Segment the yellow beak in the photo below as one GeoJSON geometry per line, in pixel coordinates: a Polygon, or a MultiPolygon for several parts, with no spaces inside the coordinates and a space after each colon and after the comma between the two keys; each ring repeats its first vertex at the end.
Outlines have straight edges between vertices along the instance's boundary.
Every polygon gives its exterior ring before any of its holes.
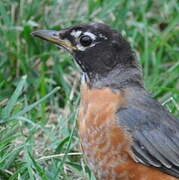
{"type": "Polygon", "coordinates": [[[48,41],[56,44],[65,48],[69,50],[74,50],[77,48],[71,44],[70,41],[66,40],[67,39],[62,39],[60,38],[60,34],[64,32],[52,30],[39,30],[37,31],[32,32],[32,35],[48,41]]]}

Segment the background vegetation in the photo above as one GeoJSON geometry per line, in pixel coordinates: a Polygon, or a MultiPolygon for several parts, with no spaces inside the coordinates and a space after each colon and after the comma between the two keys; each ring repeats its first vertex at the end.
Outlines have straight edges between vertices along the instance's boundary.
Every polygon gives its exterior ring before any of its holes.
{"type": "Polygon", "coordinates": [[[121,31],[124,36],[128,39],[135,50],[138,58],[142,64],[146,88],[168,109],[177,116],[179,115],[179,106],[177,103],[179,100],[179,40],[178,36],[179,32],[179,2],[175,0],[87,0],[18,0],[1,0],[0,3],[0,180],[10,179],[27,180],[52,180],[61,179],[70,180],[95,179],[85,164],[81,154],[78,134],[76,128],[76,122],[77,106],[79,102],[79,90],[80,76],[79,69],[74,64],[71,57],[66,53],[58,49],[54,46],[38,39],[33,38],[30,34],[33,30],[40,29],[60,29],[73,24],[82,23],[90,21],[102,21],[121,31]]]}

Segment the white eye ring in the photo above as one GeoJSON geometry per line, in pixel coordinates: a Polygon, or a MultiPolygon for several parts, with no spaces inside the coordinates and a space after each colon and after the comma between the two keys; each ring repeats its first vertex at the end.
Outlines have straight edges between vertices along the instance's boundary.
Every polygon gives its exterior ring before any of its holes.
{"type": "Polygon", "coordinates": [[[79,40],[81,45],[85,47],[90,46],[93,41],[93,40],[90,36],[86,35],[82,35],[84,36],[81,36],[79,40]]]}
{"type": "Polygon", "coordinates": [[[97,39],[96,38],[96,35],[92,33],[87,31],[88,32],[84,32],[83,35],[87,35],[88,36],[93,40],[97,39]]]}

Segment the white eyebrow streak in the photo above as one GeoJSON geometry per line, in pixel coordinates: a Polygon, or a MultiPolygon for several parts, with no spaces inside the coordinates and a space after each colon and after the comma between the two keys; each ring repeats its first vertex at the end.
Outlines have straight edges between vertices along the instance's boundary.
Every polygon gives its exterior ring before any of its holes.
{"type": "Polygon", "coordinates": [[[96,39],[96,35],[90,32],[88,32],[88,31],[83,33],[83,32],[79,30],[75,31],[77,30],[73,30],[70,34],[76,38],[79,38],[82,33],[85,35],[86,35],[90,36],[94,41],[96,39]]]}
{"type": "Polygon", "coordinates": [[[79,30],[75,31],[77,30],[73,30],[70,34],[70,35],[76,37],[74,38],[78,38],[82,33],[83,32],[79,30]]]}
{"type": "Polygon", "coordinates": [[[89,36],[94,40],[96,39],[96,35],[92,33],[87,31],[88,32],[84,32],[84,35],[88,35],[89,36]]]}
{"type": "Polygon", "coordinates": [[[109,39],[107,37],[100,33],[99,36],[101,38],[106,39],[104,40],[109,39]]]}

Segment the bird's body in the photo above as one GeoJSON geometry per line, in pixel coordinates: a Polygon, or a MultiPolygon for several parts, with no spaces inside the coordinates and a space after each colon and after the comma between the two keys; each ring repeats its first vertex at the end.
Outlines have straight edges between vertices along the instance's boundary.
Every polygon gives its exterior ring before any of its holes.
{"type": "MultiPolygon", "coordinates": [[[[130,99],[131,93],[136,90],[126,89],[114,91],[108,88],[100,89],[89,89],[87,85],[83,84],[81,87],[81,101],[79,114],[78,119],[78,123],[81,140],[82,148],[84,152],[88,165],[92,169],[96,176],[100,180],[174,180],[179,179],[171,176],[170,176],[152,167],[147,166],[142,164],[138,162],[132,149],[133,144],[134,145],[132,133],[129,132],[127,126],[123,124],[124,119],[120,119],[120,111],[124,110],[124,108],[128,106],[128,99],[130,99]]],[[[148,124],[146,123],[144,118],[144,126],[148,124]]],[[[136,118],[134,113],[133,119],[136,118]]],[[[123,116],[123,112],[121,114],[123,116]]]]}
{"type": "Polygon", "coordinates": [[[161,105],[154,99],[149,94],[143,86],[142,78],[138,64],[128,42],[124,40],[120,34],[106,25],[99,23],[91,23],[71,27],[61,31],[40,31],[34,32],[34,35],[53,42],[65,48],[70,52],[85,74],[85,80],[81,86],[81,100],[78,118],[78,124],[82,147],[88,164],[98,180],[175,180],[179,179],[179,121],[173,116],[161,105]]]}

